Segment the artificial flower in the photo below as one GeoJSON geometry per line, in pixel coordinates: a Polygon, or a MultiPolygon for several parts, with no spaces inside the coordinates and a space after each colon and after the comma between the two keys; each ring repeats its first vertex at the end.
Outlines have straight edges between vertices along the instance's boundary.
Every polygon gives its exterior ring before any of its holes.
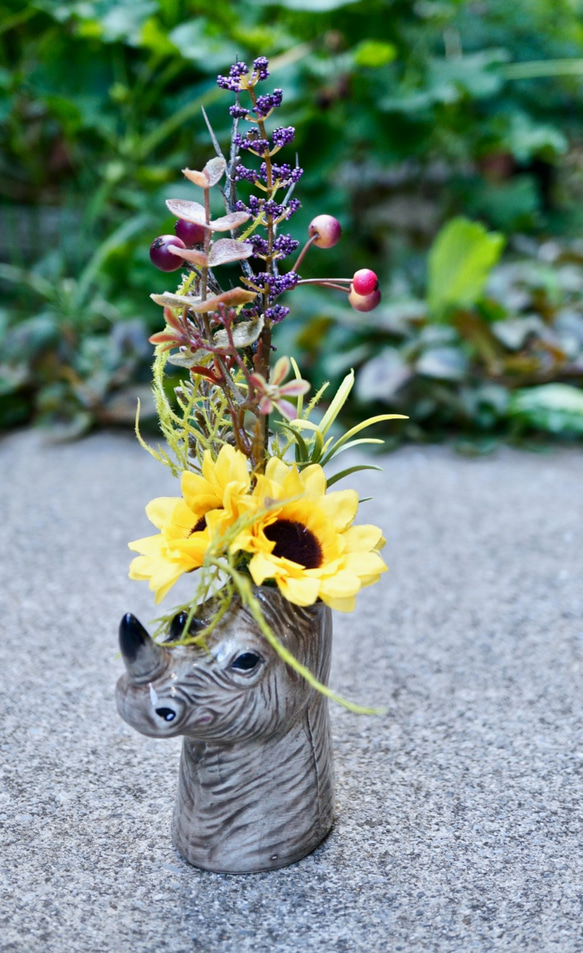
{"type": "Polygon", "coordinates": [[[296,605],[308,606],[320,599],[332,608],[342,611],[353,611],[357,593],[364,587],[374,583],[387,568],[378,552],[385,542],[379,529],[371,525],[352,525],[358,509],[358,494],[352,490],[326,492],[326,478],[320,465],[314,464],[299,472],[295,465],[290,467],[276,457],[268,461],[265,474],[259,476],[253,494],[257,501],[256,520],[237,537],[235,547],[252,554],[248,569],[257,586],[273,579],[284,597],[296,605]]]}
{"type": "Polygon", "coordinates": [[[134,541],[128,547],[141,554],[132,560],[129,575],[131,579],[146,580],[156,595],[156,603],[161,601],[180,576],[202,566],[206,554],[213,541],[240,516],[240,500],[249,495],[250,481],[245,455],[229,445],[224,445],[214,462],[209,451],[204,452],[201,476],[189,471],[183,471],[181,478],[182,497],[162,497],[151,501],[146,508],[146,515],[161,533],[134,541]]]}
{"type": "Polygon", "coordinates": [[[254,373],[249,376],[254,386],[259,401],[258,406],[260,414],[269,415],[275,408],[287,419],[296,419],[296,407],[284,398],[289,396],[296,397],[303,395],[310,389],[310,384],[306,381],[301,379],[282,384],[289,373],[291,363],[287,357],[280,357],[275,365],[268,383],[260,373],[254,373]]]}

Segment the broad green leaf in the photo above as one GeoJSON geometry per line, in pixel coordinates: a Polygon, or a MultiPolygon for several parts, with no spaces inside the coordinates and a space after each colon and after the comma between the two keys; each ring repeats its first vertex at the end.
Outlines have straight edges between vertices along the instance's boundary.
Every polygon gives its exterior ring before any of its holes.
{"type": "Polygon", "coordinates": [[[452,347],[438,347],[427,350],[416,362],[415,369],[418,373],[424,376],[443,380],[460,381],[465,378],[468,368],[467,358],[461,349],[452,347]]]}
{"type": "Polygon", "coordinates": [[[386,347],[364,364],[359,370],[356,382],[356,393],[359,400],[364,403],[374,401],[391,402],[400,388],[410,380],[413,375],[412,369],[399,350],[394,347],[386,347]]]}
{"type": "Polygon", "coordinates": [[[311,13],[328,12],[359,2],[359,0],[280,0],[276,5],[273,0],[256,0],[257,5],[282,7],[290,10],[301,11],[307,11],[311,13]]]}
{"type": "Polygon", "coordinates": [[[509,128],[506,134],[509,149],[518,162],[525,164],[538,157],[550,161],[567,151],[569,143],[565,135],[555,126],[533,119],[526,113],[517,111],[511,113],[508,120],[509,128]]]}
{"type": "Polygon", "coordinates": [[[523,317],[511,318],[506,320],[496,321],[492,323],[491,328],[492,332],[499,341],[510,350],[517,351],[521,349],[530,335],[536,335],[541,336],[545,330],[545,325],[542,319],[537,315],[527,315],[523,317]]]}
{"type": "Polygon", "coordinates": [[[567,433],[583,434],[583,392],[574,386],[560,383],[550,383],[545,385],[518,390],[511,395],[508,411],[509,415],[530,426],[556,434],[567,433]]]}
{"type": "Polygon", "coordinates": [[[137,233],[144,230],[150,222],[150,217],[146,214],[140,214],[123,222],[102,242],[98,246],[79,277],[78,290],[80,301],[84,298],[107,258],[137,233]]]}
{"type": "Polygon", "coordinates": [[[437,236],[429,254],[428,293],[429,309],[438,316],[449,306],[468,307],[473,305],[480,297],[491,269],[499,260],[505,241],[505,237],[497,233],[488,233],[481,224],[459,217],[448,222],[437,236]]]}
{"type": "Polygon", "coordinates": [[[429,59],[429,89],[450,86],[456,93],[455,98],[459,98],[462,94],[474,98],[483,98],[492,96],[499,92],[505,82],[499,66],[508,59],[508,51],[493,49],[463,55],[429,59]]]}
{"type": "Polygon", "coordinates": [[[371,39],[361,41],[355,48],[352,55],[356,66],[367,68],[378,68],[386,65],[394,60],[397,55],[397,49],[395,45],[389,42],[371,39]]]}
{"type": "Polygon", "coordinates": [[[231,41],[225,39],[220,35],[214,35],[209,27],[209,20],[198,15],[195,19],[184,22],[175,27],[168,35],[168,39],[172,42],[183,58],[194,62],[201,71],[207,73],[212,73],[222,69],[230,62],[234,60],[237,51],[231,41]]]}

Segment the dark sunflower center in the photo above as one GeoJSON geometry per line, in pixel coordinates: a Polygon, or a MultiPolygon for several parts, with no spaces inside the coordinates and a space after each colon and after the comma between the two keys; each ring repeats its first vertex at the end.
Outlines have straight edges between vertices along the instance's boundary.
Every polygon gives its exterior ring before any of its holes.
{"type": "Polygon", "coordinates": [[[195,525],[194,525],[190,531],[189,536],[194,533],[203,531],[206,527],[206,515],[202,515],[199,519],[195,525]]]}
{"type": "Polygon", "coordinates": [[[318,568],[322,563],[322,551],[318,540],[314,534],[301,523],[284,519],[280,519],[265,529],[265,535],[268,540],[275,542],[275,546],[272,552],[274,556],[286,558],[301,565],[307,569],[318,568]]]}

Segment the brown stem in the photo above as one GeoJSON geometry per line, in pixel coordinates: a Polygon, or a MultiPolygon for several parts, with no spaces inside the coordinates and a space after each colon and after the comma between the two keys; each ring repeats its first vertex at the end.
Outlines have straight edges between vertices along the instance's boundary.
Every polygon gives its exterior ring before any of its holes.
{"type": "Polygon", "coordinates": [[[350,279],[321,279],[317,278],[315,279],[299,279],[295,287],[308,284],[331,288],[342,291],[348,295],[351,291],[338,282],[352,280],[350,279]]]}
{"type": "MultiPolygon", "coordinates": [[[[264,472],[268,447],[269,423],[268,415],[257,415],[252,449],[254,464],[254,470],[259,473],[264,472]]],[[[254,369],[268,381],[270,376],[271,338],[271,325],[267,320],[258,341],[254,361],[254,369]]],[[[269,214],[266,218],[265,225],[267,236],[268,251],[265,257],[266,270],[269,275],[275,275],[273,250],[275,226],[273,215],[269,214]]],[[[276,190],[274,186],[271,155],[268,150],[262,157],[265,163],[265,169],[266,201],[270,201],[276,190]]],[[[257,124],[260,136],[263,140],[267,140],[267,134],[264,119],[258,117],[257,124]]],[[[262,296],[262,302],[263,312],[268,308],[269,299],[266,291],[262,296]]],[[[252,87],[249,92],[254,107],[258,99],[252,87]]]]}
{"type": "Polygon", "coordinates": [[[309,249],[318,236],[317,234],[313,234],[308,240],[302,249],[294,265],[292,266],[291,271],[293,272],[297,271],[298,268],[303,260],[309,249]]]}

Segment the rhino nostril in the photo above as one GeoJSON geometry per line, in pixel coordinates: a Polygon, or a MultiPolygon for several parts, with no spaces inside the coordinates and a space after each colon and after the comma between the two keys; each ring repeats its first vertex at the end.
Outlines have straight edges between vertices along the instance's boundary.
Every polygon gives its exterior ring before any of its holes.
{"type": "Polygon", "coordinates": [[[176,716],[176,712],[168,708],[162,707],[155,709],[156,714],[168,722],[172,721],[176,716]]]}

